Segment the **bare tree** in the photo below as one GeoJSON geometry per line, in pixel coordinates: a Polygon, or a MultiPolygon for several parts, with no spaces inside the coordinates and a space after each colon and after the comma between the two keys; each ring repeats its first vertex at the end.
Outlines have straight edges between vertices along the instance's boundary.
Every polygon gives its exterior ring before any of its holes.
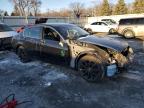
{"type": "Polygon", "coordinates": [[[79,2],[74,2],[70,4],[70,7],[76,17],[78,18],[83,14],[84,10],[84,4],[79,2]]]}
{"type": "Polygon", "coordinates": [[[15,8],[17,8],[20,14],[20,16],[27,16],[31,14],[29,13],[34,13],[32,14],[36,15],[38,11],[41,4],[41,0],[9,0],[14,4],[15,8]]]}
{"type": "Polygon", "coordinates": [[[31,0],[31,4],[33,9],[34,16],[38,16],[37,15],[39,11],[39,9],[42,3],[41,0],[31,0]]]}
{"type": "Polygon", "coordinates": [[[27,8],[29,4],[29,0],[9,0],[14,4],[15,8],[17,8],[21,16],[25,16],[26,12],[26,8],[27,8]]]}

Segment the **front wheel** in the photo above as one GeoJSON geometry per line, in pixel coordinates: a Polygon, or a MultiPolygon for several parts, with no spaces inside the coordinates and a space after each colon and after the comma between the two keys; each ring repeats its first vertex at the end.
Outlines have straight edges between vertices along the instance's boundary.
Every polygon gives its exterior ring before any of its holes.
{"type": "Polygon", "coordinates": [[[94,82],[99,81],[103,79],[105,71],[104,73],[104,66],[103,66],[101,61],[94,56],[88,55],[87,55],[83,57],[79,60],[78,65],[78,70],[83,78],[88,81],[90,82],[94,82]]]}

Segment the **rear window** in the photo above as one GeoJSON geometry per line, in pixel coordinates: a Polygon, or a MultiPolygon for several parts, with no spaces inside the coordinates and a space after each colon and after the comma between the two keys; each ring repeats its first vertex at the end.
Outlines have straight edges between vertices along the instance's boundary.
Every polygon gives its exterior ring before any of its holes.
{"type": "Polygon", "coordinates": [[[12,30],[13,29],[8,26],[3,24],[0,24],[0,32],[1,32],[14,31],[12,30]]]}

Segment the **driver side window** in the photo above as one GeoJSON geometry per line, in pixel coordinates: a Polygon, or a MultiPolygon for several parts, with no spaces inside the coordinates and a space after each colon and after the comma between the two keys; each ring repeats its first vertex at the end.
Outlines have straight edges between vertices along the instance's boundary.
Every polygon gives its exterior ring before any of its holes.
{"type": "Polygon", "coordinates": [[[56,41],[60,41],[60,37],[58,33],[54,30],[50,28],[44,28],[44,35],[43,35],[45,40],[51,40],[56,41]]]}

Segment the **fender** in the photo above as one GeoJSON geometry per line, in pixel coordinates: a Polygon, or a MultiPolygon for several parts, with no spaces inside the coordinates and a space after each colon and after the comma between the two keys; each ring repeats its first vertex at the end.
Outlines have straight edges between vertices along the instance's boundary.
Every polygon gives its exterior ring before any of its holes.
{"type": "Polygon", "coordinates": [[[101,56],[98,55],[96,51],[83,51],[85,52],[81,52],[75,59],[75,69],[77,69],[77,65],[79,60],[86,55],[91,55],[96,57],[97,58],[101,59],[101,56]]]}

